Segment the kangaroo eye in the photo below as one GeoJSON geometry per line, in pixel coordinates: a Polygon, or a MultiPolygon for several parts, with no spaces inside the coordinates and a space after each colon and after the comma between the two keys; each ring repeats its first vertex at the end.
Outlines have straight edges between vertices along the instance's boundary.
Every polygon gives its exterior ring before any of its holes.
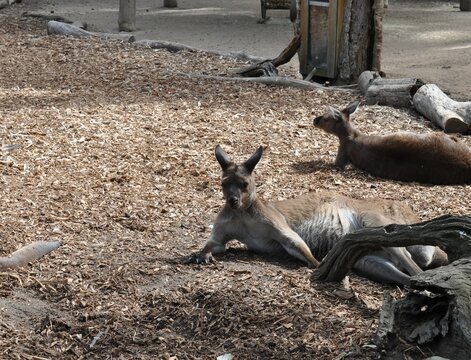
{"type": "Polygon", "coordinates": [[[245,189],[247,189],[248,185],[248,182],[243,182],[242,184],[242,188],[245,189]]]}

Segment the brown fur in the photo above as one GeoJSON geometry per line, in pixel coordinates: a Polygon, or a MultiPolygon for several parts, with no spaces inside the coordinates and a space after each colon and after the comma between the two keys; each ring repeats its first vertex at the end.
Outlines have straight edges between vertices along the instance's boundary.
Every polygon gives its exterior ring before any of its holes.
{"type": "Polygon", "coordinates": [[[443,133],[419,134],[408,132],[402,132],[380,136],[370,136],[362,134],[350,123],[349,118],[359,104],[354,102],[341,111],[329,107],[328,113],[314,119],[314,126],[339,137],[340,144],[335,164],[342,168],[349,163],[376,176],[392,180],[409,181],[432,184],[471,184],[471,150],[457,138],[443,133]]]}
{"type": "MultiPolygon", "coordinates": [[[[216,157],[223,171],[222,180],[222,187],[226,203],[216,218],[210,237],[201,252],[190,260],[199,263],[207,263],[215,260],[212,255],[226,251],[226,244],[229,240],[236,239],[247,245],[249,249],[262,253],[293,256],[316,268],[319,264],[318,259],[322,259],[337,241],[347,233],[363,227],[382,226],[394,223],[413,223],[419,220],[405,203],[388,200],[359,200],[327,192],[323,193],[312,193],[298,198],[285,201],[265,202],[257,196],[253,171],[262,155],[262,147],[253,156],[241,165],[234,164],[221,147],[216,146],[216,157]]],[[[409,278],[403,271],[411,275],[415,275],[431,264],[434,254],[438,253],[434,247],[426,246],[411,247],[412,260],[408,251],[404,248],[388,248],[375,252],[359,261],[354,268],[362,275],[376,281],[400,284],[408,284],[409,278]]]]}

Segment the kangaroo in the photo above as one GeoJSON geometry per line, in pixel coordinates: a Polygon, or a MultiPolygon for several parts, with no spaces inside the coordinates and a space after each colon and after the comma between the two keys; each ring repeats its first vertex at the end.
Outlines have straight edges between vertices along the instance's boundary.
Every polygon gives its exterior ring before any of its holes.
{"type": "Polygon", "coordinates": [[[338,137],[340,144],[335,162],[336,166],[343,168],[349,163],[378,177],[395,180],[441,185],[452,184],[471,184],[471,149],[454,137],[442,133],[424,134],[417,134],[409,132],[402,132],[381,136],[368,136],[355,129],[350,122],[350,117],[358,108],[360,102],[353,102],[341,111],[329,106],[327,112],[313,120],[314,126],[338,137]]]}
{"type": "MultiPolygon", "coordinates": [[[[216,218],[211,235],[201,251],[192,258],[189,262],[206,263],[214,261],[213,255],[226,252],[226,244],[229,240],[236,239],[245,244],[249,250],[267,254],[288,255],[303,261],[311,267],[319,267],[319,259],[323,258],[338,240],[348,233],[363,227],[384,226],[393,223],[409,223],[418,222],[418,218],[405,203],[388,200],[359,200],[327,192],[323,193],[311,193],[301,197],[284,201],[266,202],[257,196],[255,182],[254,169],[264,153],[262,146],[247,160],[240,165],[233,162],[219,145],[215,149],[215,156],[222,169],[222,188],[225,200],[225,205],[216,218]]],[[[432,246],[411,246],[409,251],[405,248],[386,248],[372,253],[358,260],[354,266],[354,270],[361,275],[377,282],[408,285],[410,276],[420,273],[423,268],[433,265],[435,259],[440,260],[441,250],[432,246]]]]}

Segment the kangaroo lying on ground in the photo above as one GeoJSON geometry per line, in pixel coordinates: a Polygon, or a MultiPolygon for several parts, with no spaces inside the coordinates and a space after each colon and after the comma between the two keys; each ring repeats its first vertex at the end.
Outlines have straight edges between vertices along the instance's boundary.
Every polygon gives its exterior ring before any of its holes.
{"type": "MultiPolygon", "coordinates": [[[[393,223],[411,223],[418,222],[418,218],[405,203],[388,200],[359,200],[331,193],[313,193],[294,199],[268,203],[257,197],[253,170],[261,158],[263,151],[262,146],[246,161],[240,165],[233,163],[223,149],[218,145],[215,150],[216,157],[222,169],[222,188],[226,202],[216,219],[209,239],[202,250],[190,260],[197,263],[208,263],[214,261],[213,254],[225,252],[228,240],[237,239],[243,243],[251,250],[262,253],[282,255],[286,253],[316,268],[319,264],[318,259],[322,259],[338,240],[351,231],[364,227],[383,226],[393,223]]],[[[407,248],[385,248],[380,251],[375,251],[356,262],[353,269],[362,276],[378,282],[408,285],[410,275],[417,274],[437,261],[443,260],[440,256],[446,255],[438,248],[431,246],[412,246],[407,248]]]]}
{"type": "Polygon", "coordinates": [[[349,118],[358,108],[359,102],[354,102],[341,111],[328,106],[328,112],[322,116],[316,117],[313,121],[314,126],[338,137],[340,144],[335,162],[337,166],[343,168],[349,163],[376,176],[393,180],[410,181],[433,184],[471,184],[471,149],[454,137],[443,133],[419,134],[404,132],[381,136],[370,136],[362,134],[350,124],[349,118]]]}

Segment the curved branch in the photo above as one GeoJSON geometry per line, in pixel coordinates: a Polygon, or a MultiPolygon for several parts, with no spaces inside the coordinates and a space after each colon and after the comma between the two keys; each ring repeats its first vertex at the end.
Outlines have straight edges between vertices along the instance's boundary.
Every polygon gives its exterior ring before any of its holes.
{"type": "Polygon", "coordinates": [[[365,228],[346,235],[341,242],[337,243],[324,259],[315,274],[316,278],[322,281],[339,281],[343,279],[356,261],[369,252],[384,247],[403,247],[413,245],[432,245],[439,246],[447,253],[450,263],[461,258],[471,256],[471,216],[458,216],[446,215],[434,219],[411,225],[393,224],[385,227],[365,228]]]}

